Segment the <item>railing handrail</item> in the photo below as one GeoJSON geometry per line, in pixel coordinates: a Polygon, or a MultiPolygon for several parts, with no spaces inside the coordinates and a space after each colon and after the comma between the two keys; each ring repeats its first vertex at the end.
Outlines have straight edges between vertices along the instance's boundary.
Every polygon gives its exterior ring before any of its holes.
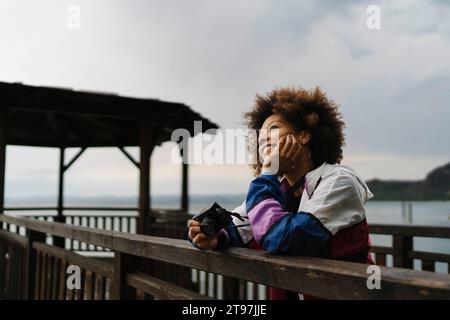
{"type": "Polygon", "coordinates": [[[419,298],[450,299],[450,275],[396,268],[380,267],[382,285],[382,290],[368,290],[367,285],[367,265],[363,264],[307,257],[270,255],[264,252],[243,248],[232,248],[225,253],[220,251],[212,250],[198,250],[185,240],[182,240],[96,229],[53,222],[38,221],[33,219],[17,217],[3,214],[0,218],[1,222],[18,225],[34,231],[72,239],[112,249],[114,251],[144,258],[153,259],[236,278],[321,297],[333,299],[413,299],[419,298]]]}
{"type": "MultiPolygon", "coordinates": [[[[136,207],[112,207],[108,206],[104,207],[100,206],[65,206],[61,208],[64,211],[136,211],[140,210],[136,207]]],[[[58,210],[58,206],[44,206],[40,207],[24,206],[16,206],[14,207],[4,207],[2,211],[54,211],[58,210]]]]}
{"type": "Polygon", "coordinates": [[[419,237],[447,238],[450,238],[450,227],[440,226],[427,225],[403,224],[387,224],[369,223],[369,234],[378,234],[397,235],[419,237]]]}

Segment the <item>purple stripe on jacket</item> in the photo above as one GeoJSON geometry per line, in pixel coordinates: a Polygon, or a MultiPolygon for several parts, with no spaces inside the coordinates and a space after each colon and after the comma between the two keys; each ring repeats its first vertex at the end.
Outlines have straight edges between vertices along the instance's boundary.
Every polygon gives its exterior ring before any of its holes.
{"type": "Polygon", "coordinates": [[[265,234],[270,227],[280,219],[285,216],[287,212],[283,210],[281,205],[275,199],[269,198],[258,203],[248,214],[249,219],[252,226],[252,231],[254,238],[258,244],[265,234]]]}

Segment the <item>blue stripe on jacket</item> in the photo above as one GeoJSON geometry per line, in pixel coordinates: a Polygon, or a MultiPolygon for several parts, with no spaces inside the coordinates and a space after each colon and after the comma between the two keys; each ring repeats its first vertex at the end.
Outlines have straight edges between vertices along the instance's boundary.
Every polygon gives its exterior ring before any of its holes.
{"type": "Polygon", "coordinates": [[[280,183],[276,175],[265,175],[263,174],[252,181],[247,195],[246,204],[247,213],[252,224],[252,230],[265,232],[261,237],[259,243],[264,249],[270,253],[288,253],[324,257],[329,255],[328,243],[331,238],[331,234],[316,217],[309,213],[303,212],[295,213],[287,211],[286,198],[280,187],[280,183]],[[270,219],[275,214],[280,218],[273,220],[270,219]],[[259,206],[257,205],[264,201],[263,205],[259,206]],[[266,225],[270,221],[271,225],[266,225]]]}
{"type": "Polygon", "coordinates": [[[285,195],[281,190],[280,186],[281,184],[276,175],[263,174],[252,181],[249,188],[246,199],[246,213],[250,212],[253,207],[263,200],[271,198],[275,199],[285,210],[286,206],[286,199],[285,195]]]}
{"type": "Polygon", "coordinates": [[[331,238],[331,234],[322,224],[319,220],[310,213],[301,212],[299,213],[289,213],[275,223],[271,227],[262,238],[261,244],[264,249],[270,253],[286,253],[303,255],[308,256],[325,257],[329,256],[328,242],[331,238]]]}

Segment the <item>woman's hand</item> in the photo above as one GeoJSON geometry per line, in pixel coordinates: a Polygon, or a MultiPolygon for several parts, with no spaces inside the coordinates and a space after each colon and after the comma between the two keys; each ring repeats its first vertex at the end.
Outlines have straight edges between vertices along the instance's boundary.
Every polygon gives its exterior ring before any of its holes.
{"type": "Polygon", "coordinates": [[[200,222],[192,219],[188,221],[188,224],[189,230],[188,235],[189,239],[200,248],[203,249],[213,249],[217,247],[218,241],[217,236],[211,237],[206,236],[205,234],[201,232],[200,226],[200,222]]]}
{"type": "Polygon", "coordinates": [[[293,134],[288,134],[281,137],[278,142],[278,146],[272,149],[270,155],[266,158],[263,164],[263,171],[276,171],[277,174],[280,175],[291,172],[293,170],[299,165],[302,148],[301,144],[297,140],[293,134]]]}

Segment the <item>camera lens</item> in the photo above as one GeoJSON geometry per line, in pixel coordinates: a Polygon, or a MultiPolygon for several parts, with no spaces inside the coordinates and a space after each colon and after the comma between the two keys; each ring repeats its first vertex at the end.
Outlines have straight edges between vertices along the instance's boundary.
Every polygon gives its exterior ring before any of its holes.
{"type": "Polygon", "coordinates": [[[215,236],[216,232],[216,229],[214,225],[214,221],[211,219],[207,217],[201,223],[200,228],[202,232],[203,233],[208,236],[211,237],[215,236]]]}

